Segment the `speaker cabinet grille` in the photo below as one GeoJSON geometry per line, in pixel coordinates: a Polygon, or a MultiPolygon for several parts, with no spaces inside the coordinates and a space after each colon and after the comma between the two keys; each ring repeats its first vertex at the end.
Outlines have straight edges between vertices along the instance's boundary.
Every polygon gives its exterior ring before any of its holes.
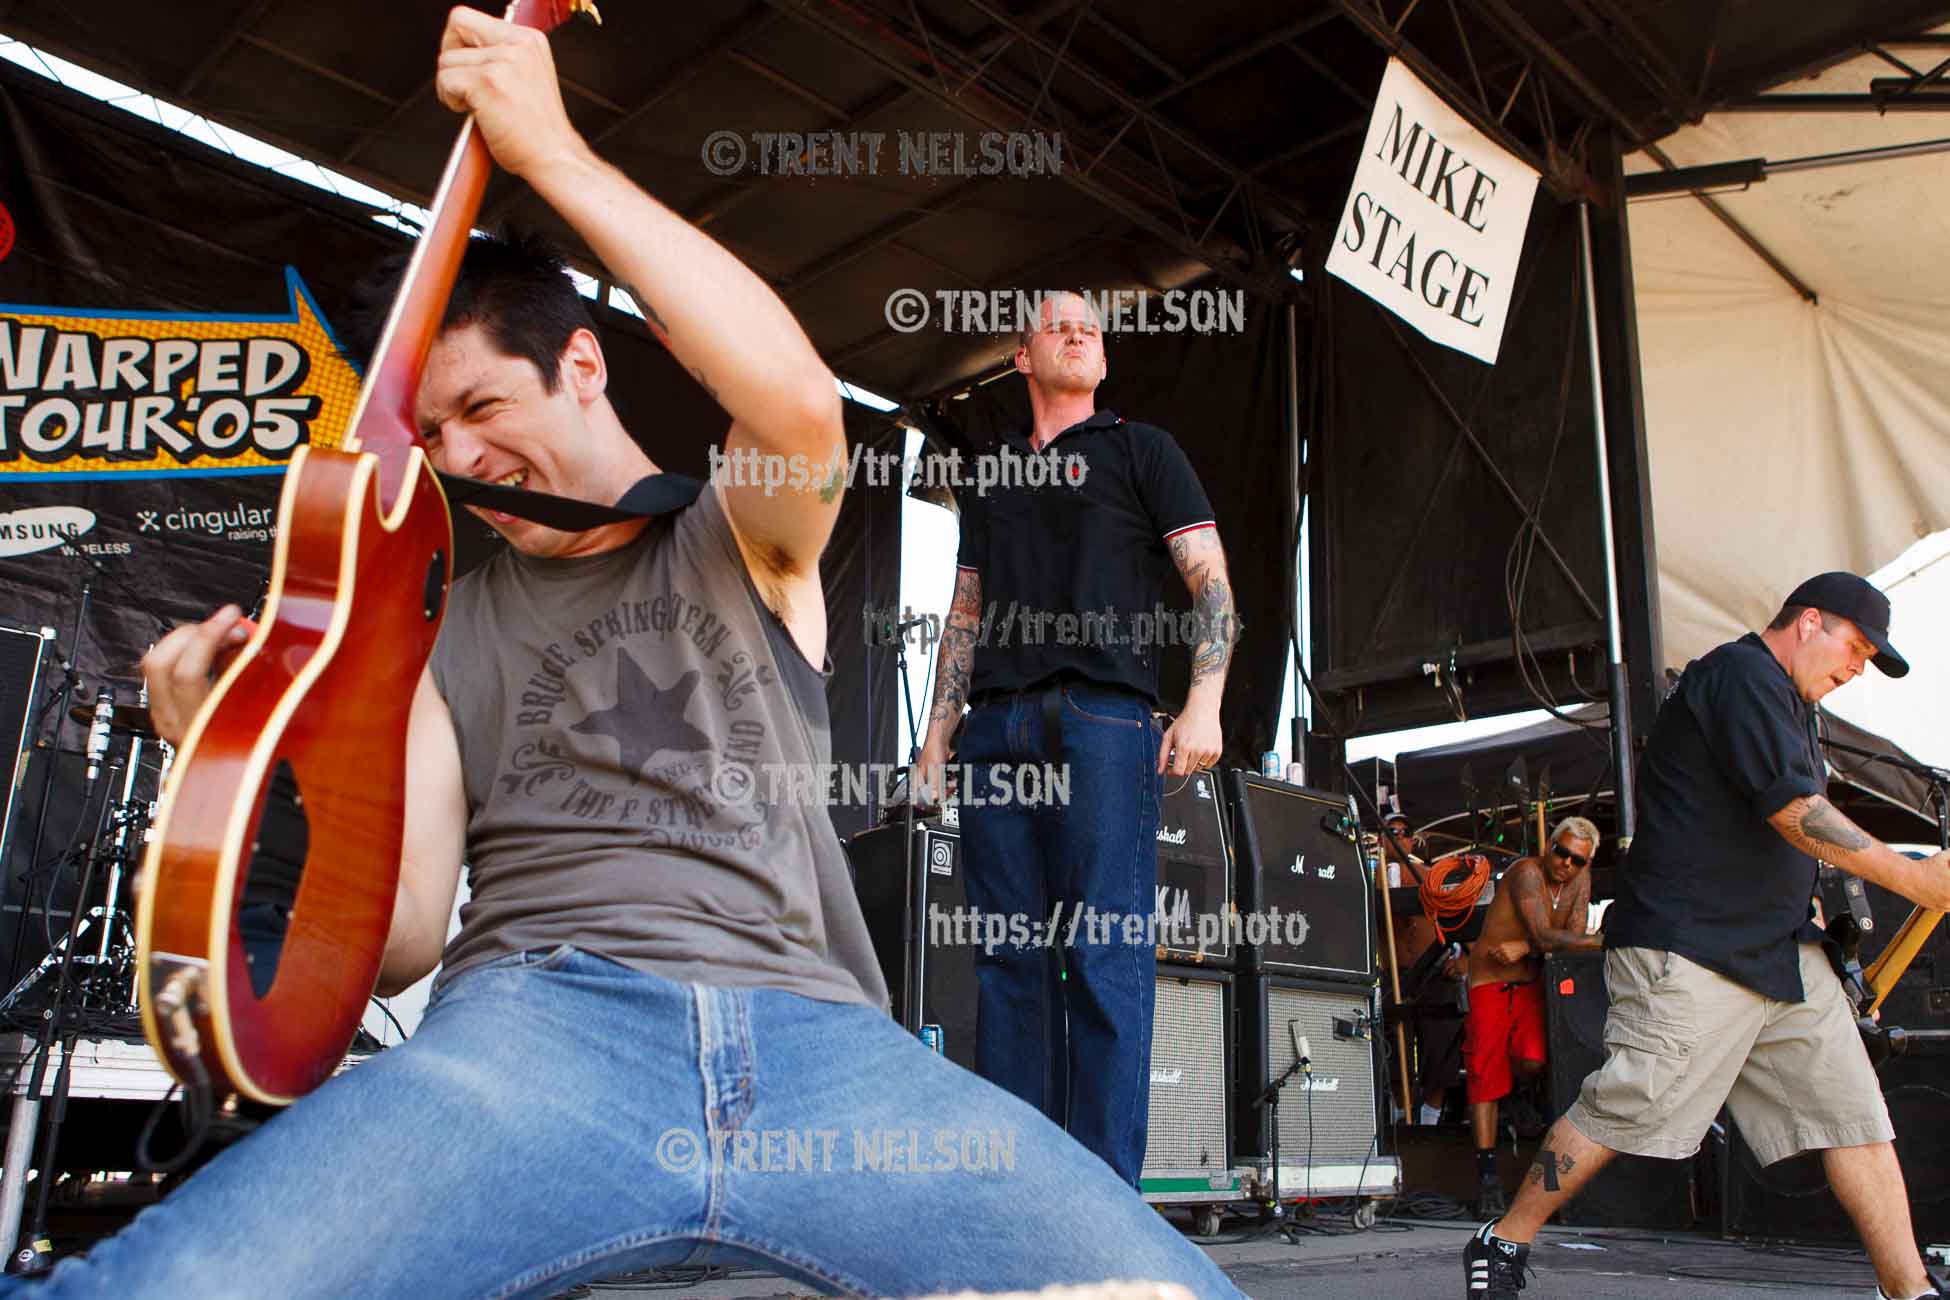
{"type": "Polygon", "coordinates": [[[1160,970],[1157,983],[1151,1056],[1147,1147],[1141,1177],[1152,1178],[1198,1174],[1223,1175],[1229,1171],[1227,1108],[1229,1086],[1227,1027],[1230,976],[1160,970]]]}
{"type": "Polygon", "coordinates": [[[1271,1149],[1271,1125],[1267,1111],[1251,1104],[1266,1086],[1289,1069],[1297,1058],[1296,1039],[1307,1037],[1312,1075],[1296,1074],[1285,1082],[1279,1097],[1279,1145],[1282,1165],[1361,1161],[1375,1155],[1378,1122],[1374,1043],[1371,1038],[1337,1038],[1334,1020],[1361,1026],[1360,1032],[1371,1034],[1376,1012],[1372,989],[1308,984],[1276,976],[1252,977],[1240,1023],[1241,1083],[1239,1099],[1240,1159],[1264,1160],[1271,1149]]]}

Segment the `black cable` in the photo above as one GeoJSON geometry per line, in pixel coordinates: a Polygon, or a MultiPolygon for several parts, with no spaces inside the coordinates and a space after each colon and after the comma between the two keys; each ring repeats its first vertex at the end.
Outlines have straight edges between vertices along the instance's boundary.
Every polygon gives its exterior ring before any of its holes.
{"type": "Polygon", "coordinates": [[[406,1040],[409,1036],[392,1012],[387,1004],[387,1000],[378,997],[374,997],[370,1000],[373,1006],[377,1006],[399,1034],[402,1041],[406,1040]]]}

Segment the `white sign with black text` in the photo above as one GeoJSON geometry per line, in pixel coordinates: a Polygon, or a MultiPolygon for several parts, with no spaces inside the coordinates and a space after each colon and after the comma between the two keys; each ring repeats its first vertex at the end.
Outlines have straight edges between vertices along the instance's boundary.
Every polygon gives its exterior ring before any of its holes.
{"type": "Polygon", "coordinates": [[[1405,320],[1429,338],[1493,364],[1497,358],[1538,178],[1537,173],[1472,127],[1430,91],[1399,60],[1389,60],[1357,172],[1325,268],[1405,320]]]}

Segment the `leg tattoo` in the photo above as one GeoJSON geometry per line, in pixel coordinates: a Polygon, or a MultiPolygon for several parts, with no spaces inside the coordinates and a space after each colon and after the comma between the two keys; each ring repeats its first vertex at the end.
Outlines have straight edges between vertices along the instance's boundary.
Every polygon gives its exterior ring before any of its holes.
{"type": "Polygon", "coordinates": [[[1574,1167],[1574,1159],[1567,1155],[1553,1152],[1546,1144],[1540,1148],[1528,1176],[1528,1181],[1541,1184],[1544,1191],[1554,1193],[1561,1189],[1560,1176],[1568,1176],[1574,1167]]]}

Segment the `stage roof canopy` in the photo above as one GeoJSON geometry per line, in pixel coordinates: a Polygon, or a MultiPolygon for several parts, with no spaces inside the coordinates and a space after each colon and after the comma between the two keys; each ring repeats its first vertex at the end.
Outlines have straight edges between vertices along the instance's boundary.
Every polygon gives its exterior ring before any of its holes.
{"type": "MultiPolygon", "coordinates": [[[[1930,68],[1949,51],[1919,35],[1950,16],[1944,0],[1889,0],[1870,6],[1796,0],[1212,0],[1190,15],[1177,0],[784,0],[657,5],[608,0],[605,28],[575,27],[555,38],[570,116],[602,152],[671,206],[709,230],[777,285],[839,374],[903,401],[939,395],[997,367],[1008,344],[991,336],[896,332],[878,308],[896,288],[1175,287],[1210,273],[1271,298],[1290,292],[1295,249],[1333,228],[1388,50],[1395,49],[1568,193],[1579,190],[1591,127],[1616,127],[1633,146],[1872,45],[1930,68]],[[844,176],[715,175],[703,156],[712,132],[733,132],[756,168],[762,132],[879,131],[887,140],[876,173],[844,176]],[[900,133],[1060,133],[1062,166],[1055,175],[900,175],[900,133]]],[[[163,6],[147,0],[0,3],[0,31],[417,202],[428,196],[455,130],[433,95],[431,69],[445,6],[420,0],[214,0],[163,6]]],[[[486,218],[556,223],[522,188],[501,177],[488,194],[486,218]]],[[[1949,92],[1920,90],[1906,106],[1949,92]]]]}

